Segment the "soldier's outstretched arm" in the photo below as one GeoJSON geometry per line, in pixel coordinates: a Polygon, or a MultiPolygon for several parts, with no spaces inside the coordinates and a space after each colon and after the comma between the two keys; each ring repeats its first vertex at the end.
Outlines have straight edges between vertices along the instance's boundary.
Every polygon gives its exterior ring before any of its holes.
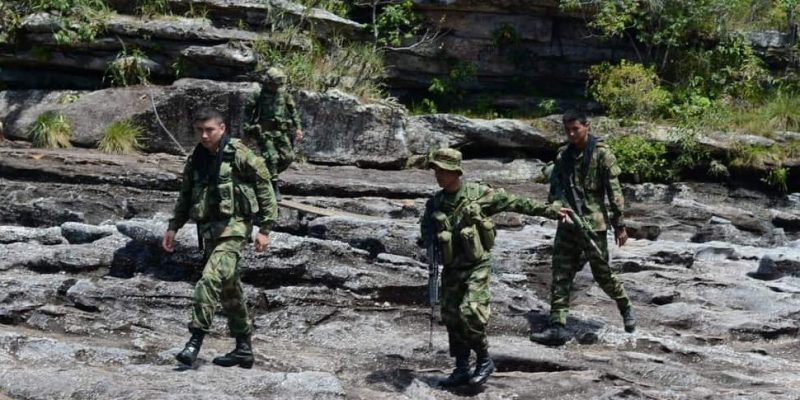
{"type": "Polygon", "coordinates": [[[480,200],[483,211],[487,215],[493,215],[500,212],[509,211],[534,216],[541,216],[552,219],[563,218],[560,208],[560,204],[546,204],[527,197],[510,194],[503,189],[497,189],[489,188],[485,196],[480,200]]]}

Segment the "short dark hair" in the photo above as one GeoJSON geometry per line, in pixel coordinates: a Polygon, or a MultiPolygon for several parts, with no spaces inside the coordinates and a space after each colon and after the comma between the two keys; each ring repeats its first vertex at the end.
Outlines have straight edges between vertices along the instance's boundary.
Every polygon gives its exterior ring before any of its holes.
{"type": "Polygon", "coordinates": [[[587,125],[588,119],[586,113],[572,109],[567,111],[563,114],[562,121],[564,125],[571,122],[577,121],[583,125],[587,125]]]}
{"type": "Polygon", "coordinates": [[[216,109],[211,107],[202,107],[194,112],[192,119],[192,125],[193,125],[199,122],[204,122],[212,119],[221,124],[224,123],[224,118],[222,114],[216,109]]]}

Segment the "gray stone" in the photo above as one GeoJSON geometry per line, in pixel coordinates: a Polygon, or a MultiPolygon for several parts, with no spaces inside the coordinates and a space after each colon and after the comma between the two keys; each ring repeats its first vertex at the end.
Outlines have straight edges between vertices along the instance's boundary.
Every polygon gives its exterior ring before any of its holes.
{"type": "Polygon", "coordinates": [[[309,161],[328,164],[389,167],[400,168],[411,154],[407,145],[406,133],[404,129],[406,115],[404,109],[396,105],[364,104],[354,97],[336,90],[323,94],[301,91],[296,98],[306,132],[304,140],[300,143],[299,148],[307,157],[309,161]]]}
{"type": "Polygon", "coordinates": [[[2,226],[0,229],[0,244],[5,244],[23,242],[33,242],[45,245],[65,244],[65,239],[58,228],[47,228],[43,229],[37,228],[31,228],[12,226],[2,226]]]}
{"type": "Polygon", "coordinates": [[[117,232],[116,228],[112,225],[101,225],[101,226],[72,222],[66,222],[60,226],[61,234],[65,238],[72,244],[77,244],[90,243],[107,236],[109,236],[117,232]]]}

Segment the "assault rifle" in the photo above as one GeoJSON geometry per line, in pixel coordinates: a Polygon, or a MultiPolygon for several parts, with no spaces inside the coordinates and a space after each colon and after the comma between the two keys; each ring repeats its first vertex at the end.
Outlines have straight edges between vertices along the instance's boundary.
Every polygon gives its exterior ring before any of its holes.
{"type": "Polygon", "coordinates": [[[597,254],[600,258],[604,257],[603,253],[598,245],[597,245],[595,232],[591,229],[575,211],[571,210],[567,213],[571,222],[577,227],[584,239],[597,254]]]}
{"type": "Polygon", "coordinates": [[[438,243],[435,226],[431,221],[428,221],[429,225],[428,234],[426,238],[426,246],[428,265],[428,291],[429,303],[431,308],[430,313],[429,346],[429,350],[432,350],[432,345],[433,329],[435,317],[435,308],[438,303],[439,289],[439,267],[441,263],[441,255],[438,243]]]}

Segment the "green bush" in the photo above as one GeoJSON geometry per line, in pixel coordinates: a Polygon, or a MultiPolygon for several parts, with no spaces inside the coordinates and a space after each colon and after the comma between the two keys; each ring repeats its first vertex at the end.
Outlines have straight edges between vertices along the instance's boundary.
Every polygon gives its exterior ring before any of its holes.
{"type": "Polygon", "coordinates": [[[666,182],[674,178],[667,159],[667,149],[665,143],[651,142],[637,135],[628,135],[610,139],[606,142],[616,156],[618,165],[621,169],[624,178],[639,182],[649,181],[666,182]]]}
{"type": "Polygon", "coordinates": [[[786,193],[788,190],[787,184],[788,178],[788,170],[784,167],[779,167],[770,169],[766,176],[760,180],[766,184],[770,187],[779,191],[782,193],[786,193]]]}
{"type": "Polygon", "coordinates": [[[346,17],[350,9],[350,5],[346,1],[340,0],[298,0],[297,3],[307,7],[319,8],[325,10],[342,17],[346,17]]]}
{"type": "MultiPolygon", "coordinates": [[[[145,16],[165,15],[170,14],[169,0],[137,0],[136,5],[136,10],[137,14],[145,16]]],[[[193,7],[192,2],[190,2],[190,7],[193,7]]]]}
{"type": "Polygon", "coordinates": [[[591,66],[588,72],[589,80],[589,94],[602,105],[611,115],[625,119],[637,119],[653,117],[659,114],[670,102],[670,94],[660,86],[658,77],[653,68],[647,68],[642,65],[622,60],[619,65],[613,66],[607,63],[591,66]]]}
{"type": "Polygon", "coordinates": [[[131,154],[137,151],[141,148],[139,141],[142,135],[142,129],[129,120],[122,120],[113,122],[107,126],[102,137],[97,144],[97,148],[104,153],[125,154],[131,154]]]}
{"type": "Polygon", "coordinates": [[[271,44],[265,40],[257,40],[252,44],[259,61],[257,69],[263,70],[271,66],[279,66],[286,72],[291,87],[321,92],[337,88],[365,99],[376,99],[385,97],[382,82],[384,72],[383,55],[369,44],[346,41],[342,38],[337,37],[330,40],[330,45],[326,46],[318,42],[306,50],[287,50],[278,45],[271,44]]]}
{"type": "Polygon", "coordinates": [[[106,70],[106,78],[110,80],[111,85],[116,86],[125,86],[148,83],[150,74],[150,70],[148,66],[146,57],[142,51],[138,49],[134,49],[129,55],[127,50],[120,51],[113,62],[111,62],[106,70]]]}
{"type": "Polygon", "coordinates": [[[29,138],[34,147],[45,148],[67,148],[71,147],[70,140],[71,132],[71,128],[64,116],[59,113],[53,111],[49,111],[39,115],[29,132],[29,138]]]}
{"type": "Polygon", "coordinates": [[[404,0],[394,4],[387,4],[377,16],[372,27],[377,33],[377,44],[381,46],[391,46],[396,47],[401,45],[404,39],[409,39],[422,30],[422,17],[413,12],[413,0],[404,0]]]}

